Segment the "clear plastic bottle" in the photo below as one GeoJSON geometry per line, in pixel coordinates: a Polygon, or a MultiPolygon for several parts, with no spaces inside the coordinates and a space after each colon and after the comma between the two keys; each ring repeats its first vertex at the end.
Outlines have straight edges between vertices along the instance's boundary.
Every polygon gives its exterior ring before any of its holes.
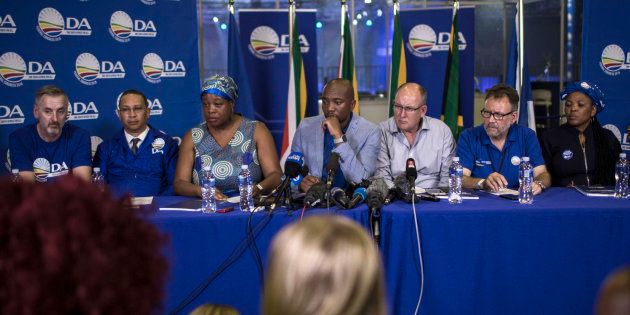
{"type": "Polygon", "coordinates": [[[100,167],[95,167],[93,168],[92,177],[92,183],[96,185],[103,186],[104,186],[104,178],[100,170],[100,167]]]}
{"type": "Polygon", "coordinates": [[[241,166],[241,170],[238,177],[239,182],[240,204],[241,211],[245,211],[250,212],[254,210],[253,193],[253,185],[251,173],[248,167],[248,164],[244,164],[241,166]]]}
{"type": "Polygon", "coordinates": [[[216,212],[217,209],[215,184],[215,180],[212,174],[211,167],[206,165],[202,170],[201,175],[201,181],[202,203],[201,208],[202,212],[207,213],[211,213],[216,212]]]}
{"type": "Polygon", "coordinates": [[[452,163],[449,169],[449,186],[448,199],[449,203],[453,204],[457,204],[462,203],[462,199],[461,194],[462,186],[463,168],[459,161],[459,157],[453,157],[452,163]]]}
{"type": "Polygon", "coordinates": [[[614,198],[628,198],[629,196],[628,184],[630,167],[625,153],[620,153],[618,162],[616,163],[615,172],[615,182],[616,180],[614,198]]]}
{"type": "Polygon", "coordinates": [[[533,168],[530,162],[529,157],[522,157],[521,162],[519,168],[519,191],[518,200],[520,204],[529,204],[533,203],[533,194],[532,190],[533,186],[533,168]]]}
{"type": "Polygon", "coordinates": [[[15,183],[17,183],[21,182],[21,178],[19,174],[19,169],[12,169],[11,181],[15,183]]]}

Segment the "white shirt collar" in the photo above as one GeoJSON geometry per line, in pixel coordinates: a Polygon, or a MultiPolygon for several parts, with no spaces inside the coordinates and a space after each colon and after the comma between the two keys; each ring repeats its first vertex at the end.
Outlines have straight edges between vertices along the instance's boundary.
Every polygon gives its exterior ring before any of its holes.
{"type": "Polygon", "coordinates": [[[137,136],[135,137],[125,131],[124,130],[125,137],[130,148],[131,148],[132,144],[131,141],[135,138],[141,139],[140,140],[138,143],[138,148],[147,136],[149,129],[148,125],[145,130],[137,136]]]}

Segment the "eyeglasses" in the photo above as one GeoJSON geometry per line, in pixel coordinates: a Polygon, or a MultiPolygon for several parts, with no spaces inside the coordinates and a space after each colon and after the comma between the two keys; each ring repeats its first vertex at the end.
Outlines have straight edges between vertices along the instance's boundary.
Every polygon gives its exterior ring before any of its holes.
{"type": "Polygon", "coordinates": [[[123,115],[130,115],[134,113],[138,113],[139,114],[143,112],[148,108],[144,107],[132,107],[134,108],[128,107],[123,107],[118,109],[118,111],[123,115]]]}
{"type": "Polygon", "coordinates": [[[514,113],[514,111],[511,111],[505,114],[499,113],[495,113],[485,110],[487,109],[482,109],[481,112],[481,116],[484,118],[490,118],[491,116],[494,117],[495,120],[503,120],[504,117],[514,113]]]}
{"type": "Polygon", "coordinates": [[[421,108],[422,106],[423,105],[414,108],[414,107],[403,106],[395,103],[393,106],[396,111],[400,112],[404,110],[407,113],[411,113],[415,112],[421,108]]]}

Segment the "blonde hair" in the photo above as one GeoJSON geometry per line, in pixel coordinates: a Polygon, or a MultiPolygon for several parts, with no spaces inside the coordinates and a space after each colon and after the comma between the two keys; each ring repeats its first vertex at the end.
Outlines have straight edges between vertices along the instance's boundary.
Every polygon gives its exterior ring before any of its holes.
{"type": "Polygon", "coordinates": [[[630,311],[630,266],[625,266],[610,274],[603,283],[600,289],[598,299],[597,299],[595,312],[597,315],[620,314],[628,314],[630,311]]]}
{"type": "Polygon", "coordinates": [[[284,314],[343,315],[368,314],[379,315],[386,314],[383,269],[378,249],[365,230],[347,218],[336,216],[314,216],[283,229],[273,240],[270,251],[263,305],[263,314],[267,315],[284,314]]]}
{"type": "Polygon", "coordinates": [[[233,307],[227,305],[211,304],[204,304],[194,309],[189,315],[240,315],[239,311],[233,307]]]}

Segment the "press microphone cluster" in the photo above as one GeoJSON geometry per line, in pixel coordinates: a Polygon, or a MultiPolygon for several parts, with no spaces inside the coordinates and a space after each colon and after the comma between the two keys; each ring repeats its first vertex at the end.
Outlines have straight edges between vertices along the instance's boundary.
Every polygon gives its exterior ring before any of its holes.
{"type": "MultiPolygon", "coordinates": [[[[285,177],[281,184],[269,194],[272,195],[277,193],[277,195],[270,207],[273,211],[278,205],[278,204],[284,193],[288,188],[292,178],[296,178],[302,174],[304,170],[304,157],[302,153],[294,151],[290,153],[285,162],[284,169],[284,173],[285,177]]],[[[264,198],[260,203],[264,203],[264,198]]]]}
{"type": "Polygon", "coordinates": [[[319,204],[323,201],[325,201],[326,196],[328,191],[326,188],[326,184],[322,182],[314,184],[310,187],[305,196],[304,201],[304,205],[308,208],[314,207],[319,204]]]}

